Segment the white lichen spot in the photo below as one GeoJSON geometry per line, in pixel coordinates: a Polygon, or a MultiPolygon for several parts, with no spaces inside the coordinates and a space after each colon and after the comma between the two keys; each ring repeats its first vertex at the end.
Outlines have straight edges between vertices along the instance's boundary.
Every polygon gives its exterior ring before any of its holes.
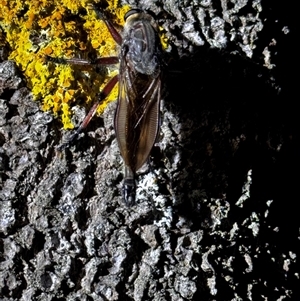
{"type": "Polygon", "coordinates": [[[246,268],[246,272],[249,273],[253,270],[253,265],[252,260],[249,254],[244,254],[244,256],[245,260],[248,265],[248,268],[246,268]]]}
{"type": "Polygon", "coordinates": [[[285,271],[289,271],[289,266],[291,262],[290,263],[290,259],[286,259],[285,261],[284,259],[283,268],[285,271]]]}
{"type": "Polygon", "coordinates": [[[269,69],[273,69],[276,65],[271,63],[271,53],[268,48],[269,47],[265,47],[262,53],[264,56],[264,66],[268,68],[269,69]]]}
{"type": "Polygon", "coordinates": [[[288,27],[286,26],[285,25],[282,29],[282,30],[284,34],[288,34],[290,31],[288,27]]]}
{"type": "Polygon", "coordinates": [[[236,203],[237,206],[241,208],[243,207],[243,203],[248,199],[250,198],[250,189],[252,182],[252,170],[249,170],[247,174],[247,179],[242,188],[242,195],[236,203]]]}

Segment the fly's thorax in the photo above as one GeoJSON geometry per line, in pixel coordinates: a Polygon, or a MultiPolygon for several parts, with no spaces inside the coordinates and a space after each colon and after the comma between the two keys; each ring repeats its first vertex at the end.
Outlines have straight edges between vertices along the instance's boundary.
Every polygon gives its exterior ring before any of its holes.
{"type": "Polygon", "coordinates": [[[157,30],[157,26],[153,18],[149,14],[142,12],[136,13],[128,17],[125,24],[122,48],[124,55],[126,55],[126,60],[131,64],[135,71],[142,74],[151,75],[157,74],[160,67],[160,59],[161,53],[160,42],[157,30]]]}

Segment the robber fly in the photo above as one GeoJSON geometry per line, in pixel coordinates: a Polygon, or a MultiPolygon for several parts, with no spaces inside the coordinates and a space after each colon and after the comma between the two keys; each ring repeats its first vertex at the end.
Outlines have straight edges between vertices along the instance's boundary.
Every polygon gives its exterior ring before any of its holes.
{"type": "MultiPolygon", "coordinates": [[[[134,9],[129,11],[125,16],[125,24],[122,37],[107,18],[94,6],[90,5],[105,23],[113,38],[121,47],[119,58],[114,57],[100,58],[96,59],[93,63],[80,59],[70,59],[65,61],[74,64],[88,65],[95,64],[114,64],[119,61],[120,66],[119,75],[111,79],[99,95],[98,100],[94,105],[76,132],[71,136],[67,144],[83,129],[86,127],[94,114],[99,104],[110,92],[118,80],[119,82],[119,92],[117,105],[114,122],[116,135],[121,155],[125,165],[125,170],[123,186],[123,196],[126,204],[130,205],[134,204],[136,191],[135,178],[136,172],[140,169],[147,159],[154,144],[159,130],[159,119],[161,94],[162,62],[161,63],[162,52],[161,45],[158,33],[158,28],[152,16],[145,12],[134,9]]],[[[59,148],[64,148],[64,144],[59,148]]]]}
{"type": "Polygon", "coordinates": [[[135,172],[142,167],[148,157],[156,139],[159,127],[159,119],[161,92],[161,46],[156,25],[152,17],[148,14],[134,10],[128,12],[125,16],[126,20],[120,57],[119,91],[118,102],[115,117],[115,126],[116,134],[121,154],[125,164],[125,174],[123,188],[123,193],[126,204],[133,204],[135,197],[135,172]]]}

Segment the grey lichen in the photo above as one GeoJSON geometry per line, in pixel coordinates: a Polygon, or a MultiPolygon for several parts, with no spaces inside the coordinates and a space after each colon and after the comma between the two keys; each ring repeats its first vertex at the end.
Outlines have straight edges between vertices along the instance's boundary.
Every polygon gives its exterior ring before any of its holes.
{"type": "MultiPolygon", "coordinates": [[[[257,40],[264,24],[260,17],[264,8],[260,1],[161,1],[128,1],[133,5],[152,10],[158,15],[159,23],[168,33],[172,49],[176,53],[180,70],[167,74],[167,92],[164,96],[160,135],[149,162],[137,176],[137,201],[134,207],[126,207],[121,197],[122,163],[115,137],[113,126],[115,103],[109,106],[102,117],[93,119],[86,131],[66,150],[58,153],[57,148],[69,134],[64,133],[59,122],[50,114],[41,111],[38,103],[33,102],[28,88],[14,63],[10,61],[0,62],[0,257],[0,292],[2,300],[226,300],[277,300],[298,298],[296,288],[299,281],[297,249],[299,224],[294,200],[298,194],[296,178],[299,162],[296,138],[299,132],[285,115],[283,102],[276,108],[277,94],[269,91],[268,81],[273,74],[264,72],[264,59],[256,61],[257,40]],[[230,49],[228,57],[210,49],[230,49]],[[246,56],[254,60],[253,65],[244,60],[246,56]],[[259,96],[268,108],[266,112],[259,96]]],[[[85,109],[75,107],[73,119],[77,125],[84,118],[85,109]]],[[[260,55],[271,39],[261,41],[260,55]]],[[[273,63],[272,52],[267,61],[273,63]]]]}

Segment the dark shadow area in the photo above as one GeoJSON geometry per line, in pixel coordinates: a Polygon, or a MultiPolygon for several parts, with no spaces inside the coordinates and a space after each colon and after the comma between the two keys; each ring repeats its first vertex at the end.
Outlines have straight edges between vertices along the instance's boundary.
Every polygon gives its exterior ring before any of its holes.
{"type": "MultiPolygon", "coordinates": [[[[182,126],[180,151],[182,175],[170,179],[179,204],[175,209],[178,215],[183,216],[192,222],[194,229],[204,229],[203,246],[218,245],[223,247],[211,257],[210,262],[216,262],[218,257],[227,258],[234,255],[233,272],[229,275],[238,285],[235,292],[246,301],[248,283],[256,283],[252,291],[254,300],[263,300],[262,295],[267,296],[274,300],[285,294],[284,288],[292,291],[292,301],[300,297],[297,291],[297,279],[292,272],[286,273],[282,267],[285,259],[282,254],[299,253],[300,248],[298,239],[300,223],[297,206],[300,161],[299,156],[300,150],[297,102],[295,100],[296,90],[295,77],[292,72],[296,57],[292,44],[294,35],[291,36],[279,45],[276,61],[277,68],[271,70],[240,57],[203,47],[191,57],[174,62],[170,67],[171,71],[167,76],[167,89],[166,106],[181,119],[182,126]],[[210,234],[211,211],[208,203],[203,203],[199,197],[203,191],[206,199],[225,198],[230,204],[230,212],[226,223],[220,224],[220,231],[229,232],[236,222],[239,226],[254,212],[258,214],[260,226],[258,235],[254,240],[252,230],[246,227],[240,230],[240,237],[235,240],[235,247],[230,246],[228,238],[210,234]],[[242,188],[246,180],[248,170],[252,170],[252,181],[249,198],[242,209],[235,205],[242,194],[242,188]],[[243,254],[238,248],[247,245],[247,252],[253,260],[254,270],[250,274],[244,273],[247,267],[243,254]],[[268,200],[272,201],[270,208],[266,205],[268,200]],[[266,210],[271,212],[265,217],[266,210]]],[[[231,300],[234,296],[226,281],[221,281],[226,274],[221,265],[215,265],[215,272],[218,278],[218,294],[216,300],[231,300]]],[[[171,160],[175,148],[171,148],[166,155],[171,160]]]]}

